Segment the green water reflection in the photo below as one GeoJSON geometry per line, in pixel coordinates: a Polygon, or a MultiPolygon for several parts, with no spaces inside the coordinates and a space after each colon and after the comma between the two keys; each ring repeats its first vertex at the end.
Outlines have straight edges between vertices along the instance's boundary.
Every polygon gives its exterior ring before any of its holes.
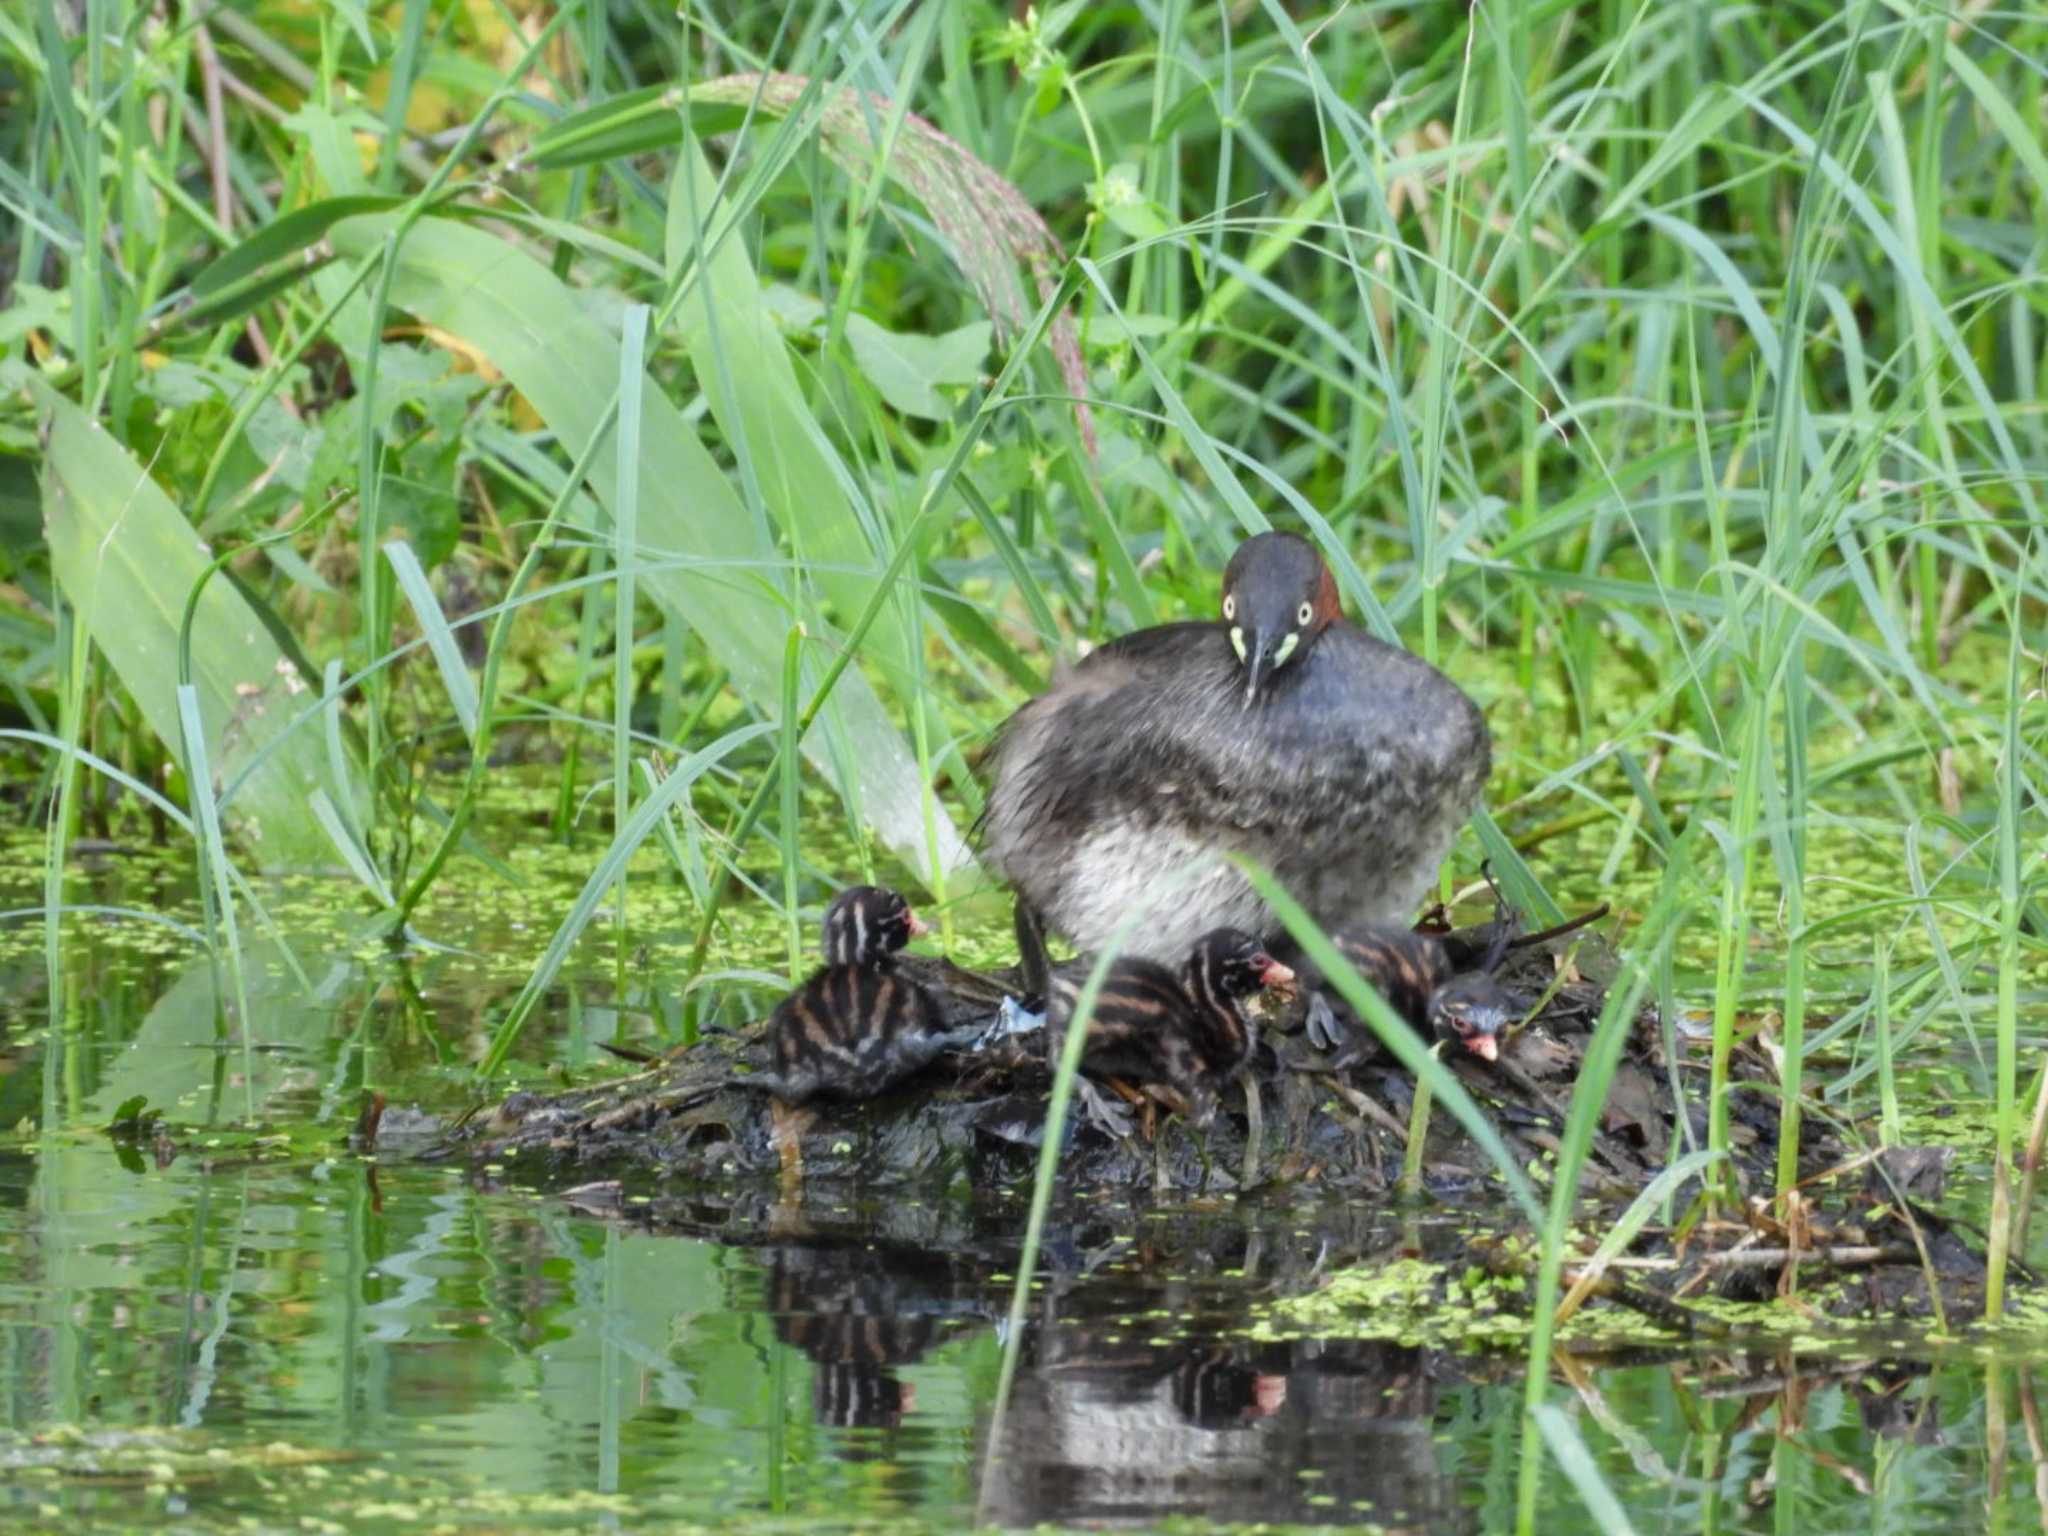
{"type": "MultiPolygon", "coordinates": [[[[101,1138],[57,1138],[0,1168],[0,1341],[8,1371],[5,1512],[46,1522],[179,1520],[201,1529],[317,1522],[563,1524],[788,1517],[814,1527],[893,1517],[945,1529],[986,1511],[1004,1525],[1204,1515],[1221,1520],[1359,1521],[1431,1530],[1498,1529],[1507,1512],[1520,1389],[1513,1364],[1374,1343],[1243,1344],[1232,1336],[1243,1305],[1308,1278],[1316,1243],[1373,1241],[1358,1215],[1307,1206],[1219,1214],[1098,1208],[1060,1232],[995,1470],[981,1482],[998,1343],[1000,1229],[1011,1211],[811,1210],[663,1198],[664,1222],[724,1222],[730,1243],[647,1226],[640,1211],[591,1217],[560,1197],[488,1189],[456,1169],[336,1160],[209,1168],[198,1154],[132,1173],[101,1138]],[[1181,1222],[1202,1223],[1216,1245],[1201,1273],[1154,1267],[1181,1222]],[[58,1427],[179,1432],[69,1444],[58,1427]]],[[[2026,1527],[2038,1520],[2023,1358],[1999,1377],[2004,1424],[1986,1414],[1992,1367],[1963,1355],[1929,1364],[1728,1354],[1576,1366],[1578,1426],[1642,1531],[1946,1528],[1986,1506],[2026,1527]]],[[[1577,1520],[1561,1483],[1550,1491],[1555,1521],[1577,1520]]]]}

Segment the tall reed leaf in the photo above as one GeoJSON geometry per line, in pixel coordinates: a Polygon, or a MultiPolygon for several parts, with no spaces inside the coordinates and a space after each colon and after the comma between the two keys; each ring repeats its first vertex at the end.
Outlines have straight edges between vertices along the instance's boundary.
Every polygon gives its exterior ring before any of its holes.
{"type": "MultiPolygon", "coordinates": [[[[891,521],[867,499],[862,479],[844,462],[813,413],[784,338],[736,229],[737,208],[718,197],[718,184],[693,140],[683,145],[669,192],[665,244],[672,285],[686,284],[675,313],[675,325],[715,418],[737,461],[741,492],[782,535],[795,559],[793,600],[800,605],[804,624],[828,644],[837,638],[825,614],[850,615],[864,611],[891,538],[891,521]]],[[[922,641],[922,623],[907,620],[892,603],[880,610],[859,654],[905,680],[905,657],[922,641]]],[[[921,690],[903,680],[893,694],[913,717],[929,707],[921,690]]],[[[913,862],[936,884],[948,874],[913,862]]],[[[951,768],[963,778],[968,770],[956,755],[951,768]]],[[[877,474],[867,478],[879,485],[894,478],[877,474]]],[[[764,539],[764,553],[778,548],[764,539]]]]}
{"type": "MultiPolygon", "coordinates": [[[[1026,332],[1035,306],[1018,273],[1028,274],[1041,302],[1055,292],[1067,254],[1037,210],[1013,183],[915,113],[903,113],[883,174],[919,199],[1001,334],[1014,338],[1026,332]]],[[[878,148],[870,124],[889,122],[899,114],[889,101],[842,86],[787,73],[743,73],[702,81],[663,99],[628,98],[603,104],[556,124],[535,146],[535,156],[630,154],[732,126],[731,119],[706,120],[706,107],[777,119],[804,113],[798,122],[814,131],[826,154],[857,181],[871,177],[878,148]]],[[[1062,310],[1046,333],[1091,453],[1096,441],[1080,344],[1072,317],[1062,310]]]]}
{"type": "MultiPolygon", "coordinates": [[[[638,570],[640,561],[638,465],[641,457],[646,385],[645,358],[651,312],[643,303],[628,307],[623,320],[618,383],[616,498],[612,507],[612,557],[614,568],[612,739],[613,826],[625,825],[631,800],[632,718],[638,684],[634,664],[638,570]]],[[[626,943],[626,889],[622,875],[614,903],[614,927],[617,952],[623,965],[626,943]]]]}
{"type": "MultiPolygon", "coordinates": [[[[1998,801],[1995,834],[1995,864],[1998,895],[1995,1112],[1995,1162],[1984,1316],[1992,1321],[2002,1317],[2011,1233],[2024,1222],[2011,1208],[2014,1181],[2013,1148],[2017,1134],[2018,960],[2022,907],[2020,821],[2025,771],[2019,724],[2023,703],[2023,634],[2017,597],[2013,597],[2008,646],[2007,678],[2001,713],[2002,734],[1997,772],[1998,801]]],[[[2039,536],[2029,540],[2030,553],[2040,548],[2039,536]]]]}

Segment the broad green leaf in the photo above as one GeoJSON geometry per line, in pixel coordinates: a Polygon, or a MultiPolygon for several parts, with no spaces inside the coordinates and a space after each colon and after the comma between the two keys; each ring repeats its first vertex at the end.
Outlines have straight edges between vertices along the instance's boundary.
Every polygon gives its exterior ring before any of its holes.
{"type": "Polygon", "coordinates": [[[846,336],[861,370],[889,405],[903,414],[936,420],[950,419],[954,406],[934,386],[966,386],[978,382],[994,330],[989,322],[976,322],[936,337],[890,331],[857,313],[848,317],[846,336]]]}
{"type": "MultiPolygon", "coordinates": [[[[0,455],[0,555],[12,561],[14,571],[30,563],[43,544],[41,500],[35,464],[24,458],[0,455]]],[[[0,611],[0,626],[15,632],[4,637],[18,642],[31,632],[48,635],[49,623],[40,615],[29,615],[17,607],[0,611]],[[15,628],[27,620],[30,629],[15,628]]]]}
{"type": "Polygon", "coordinates": [[[781,283],[768,283],[763,286],[762,299],[773,314],[784,333],[790,335],[809,335],[817,332],[825,316],[825,304],[813,294],[781,283]]]}
{"type": "MultiPolygon", "coordinates": [[[[771,718],[779,706],[783,638],[793,617],[782,556],[761,544],[740,497],[672,402],[652,383],[645,392],[638,509],[641,587],[654,601],[692,626],[750,704],[771,718]]],[[[603,423],[618,382],[619,345],[566,286],[524,252],[480,229],[433,218],[420,220],[399,249],[392,301],[473,346],[490,360],[545,420],[568,454],[578,453],[603,423]]],[[[928,859],[917,767],[900,733],[862,676],[848,670],[829,704],[849,749],[844,760],[860,776],[858,785],[843,784],[823,731],[806,738],[806,756],[845,794],[854,793],[881,841],[917,868],[928,859]]],[[[394,219],[376,215],[342,221],[331,233],[336,249],[352,260],[379,248],[394,219]]],[[[616,506],[618,474],[612,454],[599,453],[588,476],[603,505],[616,506]]],[[[949,870],[967,867],[970,854],[953,827],[940,821],[940,859],[949,870]]]]}
{"type": "MultiPolygon", "coordinates": [[[[46,530],[55,577],[152,729],[182,759],[177,698],[177,636],[187,594],[209,564],[209,551],[152,478],[84,412],[66,399],[45,395],[50,430],[42,496],[46,530]]],[[[321,782],[324,759],[317,729],[291,727],[313,701],[308,679],[283,654],[260,617],[229,583],[215,578],[202,591],[193,627],[193,674],[206,735],[206,756],[221,784],[233,782],[258,753],[278,742],[222,812],[263,868],[324,866],[331,860],[325,837],[305,812],[306,797],[321,782]]]]}
{"type": "Polygon", "coordinates": [[[61,336],[68,334],[70,326],[68,291],[47,288],[31,283],[14,284],[8,306],[0,312],[0,348],[11,348],[23,340],[31,331],[39,329],[61,336]]]}
{"type": "Polygon", "coordinates": [[[433,440],[412,445],[401,461],[404,474],[392,476],[383,494],[385,527],[403,531],[424,569],[439,568],[454,552],[461,538],[462,519],[457,487],[461,467],[463,444],[458,434],[446,433],[433,440]]]}

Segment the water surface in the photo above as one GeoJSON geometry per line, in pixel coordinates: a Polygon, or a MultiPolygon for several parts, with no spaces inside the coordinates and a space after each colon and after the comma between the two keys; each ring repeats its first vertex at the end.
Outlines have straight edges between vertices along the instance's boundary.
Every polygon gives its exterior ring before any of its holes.
{"type": "MultiPolygon", "coordinates": [[[[1076,1190],[1061,1204],[1024,1330],[1019,1381],[999,1419],[995,1396],[1024,1192],[734,1189],[518,1183],[512,1173],[352,1151],[347,1134],[368,1093],[385,1094],[398,1130],[411,1110],[447,1116],[485,1097],[466,1072],[574,884],[540,868],[515,897],[454,893],[422,926],[464,947],[395,957],[354,930],[347,887],[308,881],[273,891],[280,936],[247,930],[248,1040],[228,1025],[232,981],[167,931],[83,914],[68,924],[54,1009],[37,931],[9,929],[0,1116],[0,1349],[7,1365],[0,1519],[56,1531],[85,1521],[212,1530],[701,1524],[776,1527],[1152,1524],[1175,1516],[1481,1532],[1510,1523],[1523,1387],[1519,1355],[1379,1339],[1252,1336],[1273,1302],[1316,1289],[1339,1268],[1463,1254],[1473,1213],[1380,1211],[1306,1190],[1161,1202],[1076,1190]],[[146,1117],[126,1139],[104,1129],[138,1097],[146,1117]]],[[[1555,1394],[1637,1531],[1862,1530],[2044,1524],[2033,1379],[2047,1334],[1934,1350],[1906,1329],[1881,1346],[1646,1342],[1558,1359],[1555,1394]]],[[[521,1073],[535,1087],[615,1070],[597,1040],[666,1038],[676,1001],[648,980],[688,934],[636,910],[624,986],[603,934],[521,1044],[521,1073]]],[[[183,914],[177,860],[118,853],[82,866],[72,900],[183,914]]],[[[1589,1529],[1583,1508],[1554,1464],[1546,1475],[1544,1529],[1589,1529]]],[[[36,849],[10,846],[8,905],[38,900],[36,849]]],[[[755,952],[721,956],[733,972],[773,965],[776,933],[755,952]]],[[[1974,1080],[1962,1059],[1936,1086],[1967,1096],[1974,1080]]],[[[738,981],[719,1005],[742,1017],[753,1004],[738,981]]]]}

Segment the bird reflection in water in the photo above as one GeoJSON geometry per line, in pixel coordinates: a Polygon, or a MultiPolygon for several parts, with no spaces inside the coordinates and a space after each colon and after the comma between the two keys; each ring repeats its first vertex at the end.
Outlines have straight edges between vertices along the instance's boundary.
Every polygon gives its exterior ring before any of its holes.
{"type": "MultiPolygon", "coordinates": [[[[1373,1342],[1258,1342],[1210,1337],[1147,1337],[1147,1325],[1121,1312],[1121,1286],[1057,1277],[1021,1345],[1022,1362],[981,1508],[999,1525],[1144,1519],[1194,1513],[1217,1519],[1403,1519],[1456,1529],[1434,1438],[1435,1386],[1422,1351],[1373,1342]]],[[[902,1453],[895,1434],[916,1425],[917,1393],[902,1371],[948,1341],[995,1326],[1000,1292],[951,1256],[863,1244],[781,1244],[768,1253],[769,1302],[776,1336],[813,1365],[812,1412],[820,1427],[856,1431],[833,1442],[833,1455],[853,1463],[902,1453]]]]}

